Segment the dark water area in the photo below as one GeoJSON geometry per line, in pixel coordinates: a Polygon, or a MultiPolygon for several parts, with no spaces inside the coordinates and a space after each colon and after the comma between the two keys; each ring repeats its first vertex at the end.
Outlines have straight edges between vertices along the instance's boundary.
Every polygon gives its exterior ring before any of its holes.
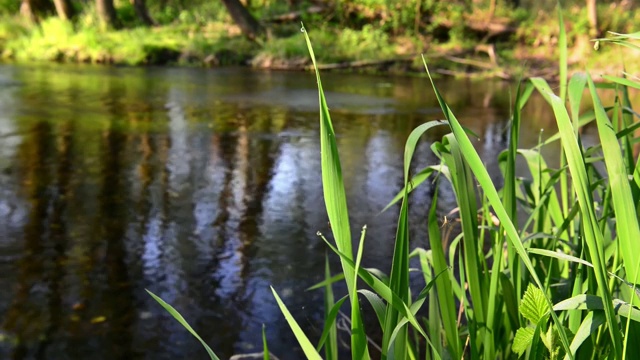
{"type": "MultiPolygon", "coordinates": [[[[310,338],[316,342],[322,330],[322,292],[304,290],[323,279],[326,246],[315,233],[331,234],[321,192],[316,81],[311,73],[256,72],[245,69],[118,68],[50,65],[25,66],[0,65],[0,327],[0,359],[206,359],[200,344],[144,292],[149,289],[177,308],[223,359],[237,353],[261,352],[261,331],[264,323],[271,351],[283,360],[303,357],[268,287],[273,285],[310,338]]],[[[323,79],[337,134],[354,234],[368,224],[364,265],[389,271],[398,207],[377,215],[401,188],[403,145],[411,130],[425,121],[442,118],[427,79],[325,73],[323,79]]],[[[497,183],[501,183],[496,157],[508,144],[508,121],[515,84],[443,79],[438,86],[461,122],[481,137],[475,145],[497,183]]],[[[521,148],[536,145],[542,127],[548,136],[555,131],[551,112],[541,98],[533,97],[523,120],[521,148]]],[[[430,181],[416,190],[411,197],[412,246],[428,247],[426,217],[435,186],[430,181]]],[[[448,131],[441,126],[425,136],[416,153],[414,171],[438,162],[428,147],[448,131]]],[[[450,186],[441,182],[439,212],[445,214],[455,207],[450,186]]],[[[339,271],[337,258],[330,258],[334,274],[339,271]]],[[[556,154],[557,147],[550,146],[544,150],[556,154]]],[[[335,287],[342,296],[345,288],[335,287]]]]}

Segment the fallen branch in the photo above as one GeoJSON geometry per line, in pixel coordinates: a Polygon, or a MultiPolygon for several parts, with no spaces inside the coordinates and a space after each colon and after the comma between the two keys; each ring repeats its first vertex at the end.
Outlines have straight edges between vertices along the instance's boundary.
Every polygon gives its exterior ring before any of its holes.
{"type": "MultiPolygon", "coordinates": [[[[344,69],[354,68],[369,67],[376,66],[391,65],[396,63],[407,62],[412,62],[416,55],[411,55],[409,56],[401,57],[401,58],[378,60],[364,60],[345,62],[325,64],[318,64],[318,69],[321,70],[344,69]]],[[[311,70],[312,66],[310,65],[305,67],[307,70],[311,70]]]]}
{"type": "Polygon", "coordinates": [[[303,15],[308,14],[317,14],[326,12],[328,10],[324,7],[315,5],[308,8],[304,10],[292,11],[284,14],[278,15],[263,20],[268,23],[281,23],[297,21],[301,20],[303,15]]]}

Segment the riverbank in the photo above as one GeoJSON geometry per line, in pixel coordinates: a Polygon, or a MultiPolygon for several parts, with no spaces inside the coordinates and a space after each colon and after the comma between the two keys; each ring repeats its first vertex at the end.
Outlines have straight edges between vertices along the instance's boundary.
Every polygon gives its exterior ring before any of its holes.
{"type": "MultiPolygon", "coordinates": [[[[436,73],[450,76],[513,79],[535,75],[550,79],[556,78],[558,18],[553,12],[539,12],[536,16],[515,12],[489,17],[485,12],[478,11],[455,19],[432,17],[426,31],[396,31],[377,26],[372,18],[370,24],[345,28],[331,22],[318,20],[318,14],[292,13],[263,19],[268,35],[261,39],[249,40],[230,19],[223,17],[194,22],[187,18],[152,27],[136,26],[120,30],[103,30],[89,17],[74,24],[52,16],[35,25],[15,16],[0,17],[0,53],[2,59],[10,61],[49,61],[108,64],[134,66],[157,65],[204,66],[244,65],[262,69],[295,70],[307,69],[310,65],[303,38],[300,34],[300,20],[304,20],[316,45],[320,69],[365,72],[424,73],[420,54],[424,54],[436,73]]],[[[624,68],[631,73],[640,73],[640,64],[633,62],[624,63],[624,59],[632,59],[634,50],[605,46],[596,51],[583,20],[583,10],[577,6],[565,10],[569,49],[568,56],[570,70],[581,71],[587,68],[596,73],[619,73],[624,68]]],[[[602,29],[619,32],[630,32],[637,16],[611,6],[600,7],[602,29]]]]}

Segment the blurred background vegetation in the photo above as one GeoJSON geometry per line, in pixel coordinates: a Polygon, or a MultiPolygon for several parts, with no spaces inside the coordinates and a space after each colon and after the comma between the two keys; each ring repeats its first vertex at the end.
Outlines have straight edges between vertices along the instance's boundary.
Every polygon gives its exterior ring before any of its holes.
{"type": "MultiPolygon", "coordinates": [[[[421,68],[416,55],[424,53],[430,58],[430,63],[442,73],[454,75],[478,74],[509,78],[526,70],[539,76],[554,77],[558,24],[555,0],[200,0],[0,0],[0,53],[2,58],[18,61],[46,60],[137,65],[147,64],[242,65],[278,69],[304,68],[309,65],[304,42],[300,34],[300,21],[304,22],[320,52],[319,60],[324,68],[347,68],[404,71],[421,68]]],[[[630,0],[564,0],[562,4],[569,38],[569,62],[575,67],[607,71],[621,68],[623,59],[619,48],[594,51],[592,40],[611,31],[624,33],[633,32],[640,19],[637,2],[630,0]]],[[[635,64],[625,64],[630,72],[635,64]]]]}

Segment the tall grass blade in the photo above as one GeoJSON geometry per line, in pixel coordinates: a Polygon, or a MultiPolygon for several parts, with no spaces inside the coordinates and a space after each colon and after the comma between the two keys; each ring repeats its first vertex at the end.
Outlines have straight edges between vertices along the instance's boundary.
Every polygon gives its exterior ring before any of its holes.
{"type": "Polygon", "coordinates": [[[547,83],[542,78],[535,78],[531,80],[541,94],[552,106],[562,140],[562,145],[565,150],[568,165],[572,176],[574,187],[583,218],[582,223],[585,240],[594,269],[597,285],[605,301],[605,310],[609,331],[616,356],[620,356],[622,343],[618,325],[612,305],[612,298],[608,288],[606,276],[606,265],[603,246],[604,239],[599,227],[595,213],[590,185],[583,156],[573,129],[569,116],[562,100],[553,93],[547,83]]]}
{"type": "MultiPolygon", "coordinates": [[[[473,305],[473,323],[478,324],[486,324],[487,295],[486,280],[481,274],[486,273],[484,259],[480,251],[481,245],[479,241],[477,207],[475,186],[470,168],[464,160],[463,152],[453,134],[449,134],[444,137],[449,146],[449,153],[443,152],[442,155],[450,170],[454,191],[458,204],[462,227],[464,251],[464,268],[473,305]]],[[[481,339],[485,336],[483,329],[478,329],[483,333],[479,334],[481,339]]],[[[470,347],[475,348],[478,344],[472,343],[470,347]]]]}
{"type": "Polygon", "coordinates": [[[310,360],[322,360],[321,356],[318,353],[315,348],[306,336],[281,299],[273,287],[271,287],[271,290],[275,299],[289,326],[292,330],[306,357],[310,360]]]}
{"type": "Polygon", "coordinates": [[[596,92],[595,86],[590,76],[588,76],[589,88],[592,98],[600,140],[602,147],[606,166],[609,177],[609,184],[612,194],[616,223],[616,231],[624,262],[628,282],[636,284],[638,279],[638,268],[640,264],[640,253],[637,248],[640,237],[640,229],[638,225],[638,217],[636,211],[627,171],[616,134],[596,92]]]}
{"type": "Polygon", "coordinates": [[[270,353],[268,348],[267,337],[266,339],[265,325],[263,324],[262,328],[262,332],[263,350],[263,360],[270,360],[270,353]]]}
{"type": "MultiPolygon", "coordinates": [[[[425,132],[434,127],[447,124],[443,121],[431,121],[419,126],[411,132],[405,144],[404,159],[404,191],[398,224],[396,236],[392,266],[389,281],[389,285],[392,291],[405,303],[410,304],[409,277],[409,219],[408,215],[409,171],[415,149],[420,138],[425,132]]],[[[406,326],[398,330],[394,340],[392,336],[400,320],[400,315],[393,305],[388,307],[385,322],[385,330],[383,334],[382,345],[383,352],[382,356],[383,360],[387,355],[387,349],[392,349],[394,353],[393,356],[398,359],[403,359],[407,358],[409,350],[407,346],[408,336],[406,326]]]]}
{"type": "MultiPolygon", "coordinates": [[[[425,168],[413,176],[409,182],[408,189],[408,193],[410,193],[421,184],[430,177],[433,173],[442,173],[448,178],[450,178],[447,166],[441,165],[433,165],[425,168]]],[[[404,186],[396,195],[380,212],[381,213],[385,212],[392,206],[402,199],[403,199],[405,191],[404,186]]]]}
{"type": "MultiPolygon", "coordinates": [[[[302,27],[308,49],[315,71],[319,96],[320,118],[321,156],[322,179],[324,199],[327,212],[336,244],[341,253],[346,255],[348,259],[353,259],[350,225],[341,167],[334,129],[331,120],[313,50],[307,31],[302,27]]],[[[353,268],[345,265],[344,258],[341,258],[342,266],[350,298],[352,311],[351,316],[351,341],[352,355],[354,359],[369,359],[368,343],[361,316],[357,292],[357,285],[354,281],[356,274],[353,268]]]]}
{"type": "MultiPolygon", "coordinates": [[[[447,276],[438,276],[436,279],[436,288],[442,322],[445,332],[445,336],[450,354],[453,359],[460,359],[462,356],[462,351],[456,318],[456,311],[451,282],[451,277],[448,273],[447,276]]],[[[429,241],[432,253],[434,272],[436,273],[449,272],[445,257],[436,211],[437,205],[437,189],[433,197],[431,208],[428,217],[428,223],[429,241]]]]}
{"type": "Polygon", "coordinates": [[[207,352],[211,360],[220,360],[217,356],[209,346],[205,342],[195,331],[187,322],[181,314],[170,305],[163,300],[159,297],[150,291],[145,289],[153,299],[157,302],[170,314],[187,330],[200,342],[207,352]]]}
{"type": "Polygon", "coordinates": [[[340,299],[328,309],[325,309],[324,327],[318,344],[316,347],[316,351],[320,352],[323,346],[325,346],[325,354],[330,354],[324,356],[327,356],[327,360],[329,355],[333,357],[334,353],[337,359],[337,329],[335,324],[337,316],[339,315],[340,309],[344,302],[348,299],[348,295],[346,295],[340,299]],[[336,336],[335,344],[332,344],[333,340],[332,337],[336,336]],[[326,342],[329,340],[329,343],[326,342]]]}
{"type": "MultiPolygon", "coordinates": [[[[325,325],[321,339],[325,338],[328,339],[325,348],[325,360],[338,360],[338,354],[337,329],[335,321],[337,314],[337,310],[335,315],[331,316],[331,311],[335,304],[332,283],[327,283],[324,288],[325,325]]],[[[331,275],[328,256],[325,254],[325,279],[327,280],[331,279],[331,275]]],[[[337,307],[339,310],[340,306],[337,307]]]]}
{"type": "MultiPolygon", "coordinates": [[[[599,327],[606,321],[606,317],[603,311],[592,311],[587,314],[577,330],[571,343],[571,353],[575,356],[577,351],[584,342],[591,336],[596,333],[599,327]]],[[[568,355],[564,357],[568,360],[568,355]]]]}
{"type": "MultiPolygon", "coordinates": [[[[363,268],[358,268],[358,276],[377,294],[396,310],[401,315],[408,318],[409,322],[423,338],[427,338],[426,334],[420,325],[417,319],[413,314],[408,304],[404,302],[399,296],[392,291],[388,285],[375,276],[368,270],[363,268]]],[[[344,254],[343,254],[322,235],[322,238],[330,249],[340,256],[346,266],[355,269],[355,263],[344,254]]]]}
{"type": "MultiPolygon", "coordinates": [[[[543,286],[531,262],[514,225],[504,207],[492,181],[484,165],[472,144],[466,135],[464,130],[447,105],[435,86],[427,67],[426,62],[423,57],[423,62],[428,75],[431,81],[439,103],[462,150],[469,165],[486,195],[499,220],[503,226],[509,240],[513,245],[521,260],[529,272],[531,277],[537,286],[542,289],[543,286]]],[[[556,314],[552,311],[551,314],[557,327],[564,349],[569,351],[569,342],[565,331],[556,314]]],[[[547,297],[547,301],[551,304],[550,300],[547,297]]]]}

